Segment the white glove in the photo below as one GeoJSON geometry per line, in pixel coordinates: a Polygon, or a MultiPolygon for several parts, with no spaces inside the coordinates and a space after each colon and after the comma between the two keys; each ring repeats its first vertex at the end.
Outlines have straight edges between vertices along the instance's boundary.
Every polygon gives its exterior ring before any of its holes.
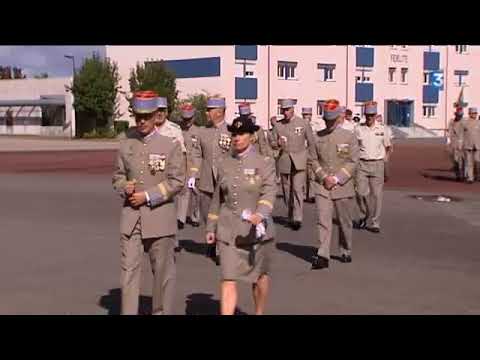
{"type": "Polygon", "coordinates": [[[196,180],[195,177],[190,177],[192,178],[189,178],[187,185],[189,189],[195,189],[195,184],[196,180]]]}
{"type": "MultiPolygon", "coordinates": [[[[266,230],[263,222],[262,222],[257,225],[256,226],[256,237],[257,239],[260,238],[266,234],[266,230]]],[[[246,209],[242,212],[241,216],[243,220],[248,221],[252,215],[252,211],[250,209],[246,209]]]]}

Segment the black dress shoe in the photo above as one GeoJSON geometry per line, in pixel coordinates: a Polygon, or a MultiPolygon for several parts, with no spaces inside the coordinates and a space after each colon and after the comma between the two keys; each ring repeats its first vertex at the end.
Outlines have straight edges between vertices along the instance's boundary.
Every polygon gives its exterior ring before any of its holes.
{"type": "Polygon", "coordinates": [[[293,230],[297,231],[301,228],[302,224],[301,222],[295,221],[294,221],[291,226],[293,230]]]}
{"type": "Polygon", "coordinates": [[[340,261],[343,263],[351,263],[352,261],[352,257],[350,255],[346,255],[344,254],[340,257],[340,261]]]}
{"type": "Polygon", "coordinates": [[[179,230],[185,229],[184,228],[184,223],[182,221],[178,220],[177,221],[177,226],[179,230]]]}
{"type": "Polygon", "coordinates": [[[323,257],[321,257],[317,255],[316,254],[313,258],[311,269],[312,270],[317,270],[330,267],[329,266],[329,260],[323,257]]]}
{"type": "Polygon", "coordinates": [[[193,222],[192,220],[191,225],[193,227],[198,227],[201,225],[197,222],[193,222]]]}
{"type": "Polygon", "coordinates": [[[366,227],[366,219],[362,219],[358,221],[354,221],[353,226],[356,229],[365,229],[366,227]]]}
{"type": "Polygon", "coordinates": [[[365,228],[368,232],[369,231],[373,233],[380,233],[380,229],[377,227],[367,227],[365,228]]]}

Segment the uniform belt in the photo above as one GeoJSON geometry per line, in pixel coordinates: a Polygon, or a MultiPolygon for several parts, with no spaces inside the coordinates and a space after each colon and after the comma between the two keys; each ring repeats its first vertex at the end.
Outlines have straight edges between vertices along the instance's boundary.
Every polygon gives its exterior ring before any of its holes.
{"type": "Polygon", "coordinates": [[[379,161],[384,161],[384,159],[359,159],[362,161],[370,162],[379,161]]]}

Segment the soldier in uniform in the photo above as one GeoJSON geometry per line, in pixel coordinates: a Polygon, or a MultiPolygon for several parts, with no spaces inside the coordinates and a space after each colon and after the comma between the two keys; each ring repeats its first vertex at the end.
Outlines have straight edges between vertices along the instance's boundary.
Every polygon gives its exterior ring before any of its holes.
{"type": "Polygon", "coordinates": [[[353,132],[355,128],[356,124],[353,120],[353,114],[351,110],[350,109],[346,109],[345,111],[345,115],[342,124],[342,128],[353,132]]]}
{"type": "Polygon", "coordinates": [[[461,139],[461,135],[463,114],[463,110],[460,106],[455,110],[454,118],[450,120],[448,128],[448,136],[447,140],[449,155],[452,162],[457,182],[458,181],[463,181],[465,173],[464,162],[464,156],[462,148],[461,139]]]}
{"type": "Polygon", "coordinates": [[[121,215],[121,291],[122,297],[121,314],[138,314],[138,309],[141,277],[142,261],[144,251],[149,254],[154,279],[153,290],[153,314],[172,314],[176,272],[174,254],[176,227],[176,212],[173,198],[183,188],[185,180],[185,158],[179,143],[161,135],[155,129],[155,121],[158,115],[157,95],[149,90],[135,93],[132,106],[136,123],[136,137],[132,134],[121,141],[116,167],[113,177],[113,187],[124,200],[121,215]]]}
{"type": "Polygon", "coordinates": [[[364,104],[366,122],[356,127],[355,132],[360,148],[360,159],[356,176],[357,191],[359,196],[359,208],[363,219],[359,227],[364,228],[374,233],[380,233],[380,219],[382,206],[384,181],[385,181],[384,162],[392,150],[391,137],[389,128],[376,122],[377,108],[377,102],[371,101],[364,104]]]}
{"type": "Polygon", "coordinates": [[[206,243],[217,243],[220,251],[221,263],[221,315],[233,315],[237,301],[237,281],[243,281],[252,284],[252,288],[256,314],[261,315],[264,311],[269,285],[271,254],[274,248],[274,226],[271,214],[273,209],[276,195],[275,174],[275,167],[274,160],[270,157],[266,157],[255,151],[252,142],[254,135],[259,129],[250,118],[242,116],[235,119],[228,129],[232,132],[233,146],[232,151],[228,153],[218,171],[218,181],[208,216],[206,243]]]}
{"type": "Polygon", "coordinates": [[[353,229],[352,224],[354,199],[355,193],[352,178],[358,162],[358,142],[352,132],[341,128],[342,111],[338,101],[333,99],[325,102],[323,117],[326,123],[326,128],[318,132],[315,148],[315,155],[312,161],[312,168],[316,177],[317,186],[316,201],[317,225],[318,239],[320,244],[317,254],[313,257],[312,270],[328,268],[329,264],[334,211],[336,212],[339,224],[339,242],[341,253],[340,261],[344,263],[352,262],[351,254],[353,229]]]}
{"type": "MultiPolygon", "coordinates": [[[[311,168],[311,166],[306,166],[308,167],[307,171],[307,175],[305,187],[305,201],[310,203],[314,203],[315,199],[314,194],[314,177],[311,168]]],[[[302,118],[307,121],[312,129],[312,134],[313,132],[312,121],[312,116],[313,112],[311,107],[305,107],[303,108],[302,109],[302,118]]]]}
{"type": "Polygon", "coordinates": [[[199,198],[199,193],[195,186],[195,184],[199,178],[201,161],[200,163],[197,158],[192,157],[193,147],[199,146],[198,144],[199,140],[198,140],[200,129],[194,122],[195,108],[190,104],[186,104],[180,108],[182,121],[181,126],[185,145],[187,152],[187,181],[184,188],[177,198],[177,219],[179,228],[182,229],[187,221],[194,227],[198,227],[200,221],[199,198]]]}
{"type": "Polygon", "coordinates": [[[310,160],[314,153],[314,141],[310,124],[305,120],[294,115],[294,107],[295,101],[291,99],[283,99],[281,102],[281,107],[284,118],[278,121],[273,129],[273,137],[271,145],[273,149],[279,149],[280,151],[278,162],[279,171],[281,176],[282,187],[285,204],[288,209],[288,216],[293,230],[299,230],[302,224],[303,216],[303,188],[306,181],[307,162],[310,160]]]}
{"type": "Polygon", "coordinates": [[[480,180],[480,122],[477,118],[478,109],[472,106],[469,110],[469,118],[462,120],[461,125],[461,142],[463,147],[465,163],[466,181],[468,184],[472,184],[476,180],[480,180]]]}
{"type": "MultiPolygon", "coordinates": [[[[255,150],[261,155],[266,156],[272,157],[273,155],[272,149],[269,146],[265,132],[260,125],[259,128],[255,133],[253,138],[255,150]]],[[[239,105],[239,115],[251,118],[254,124],[256,124],[256,119],[253,115],[250,106],[251,105],[247,103],[243,103],[239,105]]]]}
{"type": "MultiPolygon", "coordinates": [[[[218,170],[223,159],[230,150],[231,142],[231,137],[225,119],[225,113],[226,107],[225,98],[219,97],[212,97],[207,100],[207,115],[209,119],[209,124],[199,132],[198,145],[192,148],[192,152],[195,163],[201,164],[200,171],[200,177],[198,183],[198,187],[200,195],[200,215],[204,224],[207,223],[208,212],[215,188],[217,184],[218,174],[218,170]]],[[[212,247],[208,247],[207,252],[207,256],[212,257],[218,266],[219,264],[218,250],[212,247]]]]}
{"type": "Polygon", "coordinates": [[[186,154],[186,148],[184,143],[184,139],[182,131],[179,125],[167,119],[167,113],[168,109],[167,98],[163,97],[158,97],[158,114],[155,123],[156,128],[160,135],[166,136],[174,139],[180,143],[182,151],[186,154]]]}

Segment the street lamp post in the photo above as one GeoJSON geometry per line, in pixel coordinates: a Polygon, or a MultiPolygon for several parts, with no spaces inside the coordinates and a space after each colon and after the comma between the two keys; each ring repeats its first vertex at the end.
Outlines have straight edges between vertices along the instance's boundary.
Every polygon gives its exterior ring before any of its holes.
{"type": "MultiPolygon", "coordinates": [[[[75,80],[76,73],[75,64],[75,57],[72,55],[64,55],[65,58],[72,60],[73,74],[72,72],[73,80],[74,82],[75,80]]],[[[73,125],[72,121],[70,125],[71,131],[71,137],[73,137],[74,129],[73,130],[73,125]]],[[[73,109],[74,113],[75,121],[76,124],[76,111],[77,110],[73,109]]],[[[77,135],[76,133],[75,131],[75,135],[77,135]]],[[[73,87],[73,84],[72,85],[73,87]]]]}
{"type": "Polygon", "coordinates": [[[64,55],[65,58],[72,60],[73,74],[74,77],[76,75],[75,62],[75,57],[72,55],[64,55]]]}

